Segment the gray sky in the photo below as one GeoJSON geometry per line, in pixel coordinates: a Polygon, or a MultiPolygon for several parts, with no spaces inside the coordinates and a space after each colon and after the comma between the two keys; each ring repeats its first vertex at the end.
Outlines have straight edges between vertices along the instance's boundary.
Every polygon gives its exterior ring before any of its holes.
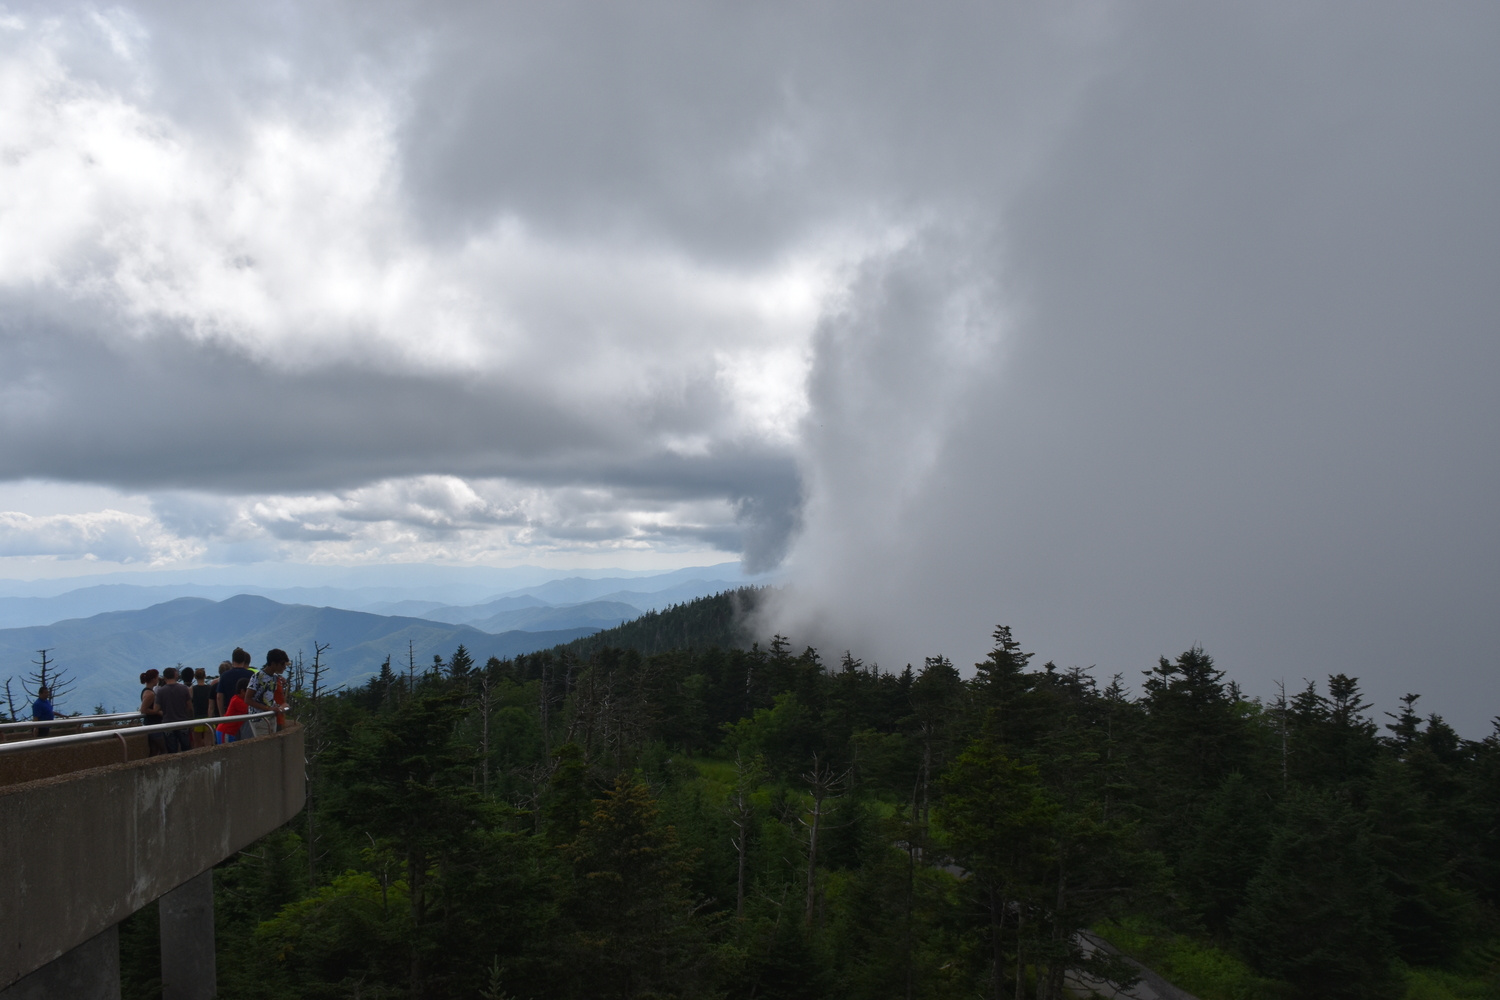
{"type": "Polygon", "coordinates": [[[1128,676],[1199,641],[1255,694],[1339,670],[1361,676],[1385,709],[1409,689],[1475,736],[1500,709],[1500,666],[1489,637],[1500,594],[1500,532],[1496,528],[1500,283],[1500,9],[1480,4],[799,5],[327,4],[10,5],[0,35],[0,512],[0,576],[205,564],[425,562],[673,567],[741,555],[754,570],[782,563],[797,582],[785,614],[800,637],[897,665],[937,651],[971,662],[1001,620],[1044,657],[1128,676]]]}

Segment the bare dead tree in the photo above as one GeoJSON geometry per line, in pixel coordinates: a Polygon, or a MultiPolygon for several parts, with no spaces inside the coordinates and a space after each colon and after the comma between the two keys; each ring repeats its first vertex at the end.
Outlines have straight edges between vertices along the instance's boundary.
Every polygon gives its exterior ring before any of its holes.
{"type": "Polygon", "coordinates": [[[414,692],[415,686],[415,672],[414,641],[409,639],[409,659],[408,682],[407,689],[408,693],[414,692]]]}
{"type": "Polygon", "coordinates": [[[17,716],[12,686],[15,677],[7,677],[4,683],[4,691],[8,715],[7,721],[20,721],[17,716]]]}
{"type": "Polygon", "coordinates": [[[814,753],[813,758],[813,770],[801,776],[811,786],[813,801],[810,820],[799,816],[799,820],[809,831],[808,863],[804,922],[810,924],[814,913],[816,898],[816,868],[819,834],[826,826],[823,821],[828,812],[824,804],[840,797],[851,774],[849,769],[837,774],[814,753]]]}
{"type": "Polygon", "coordinates": [[[1283,784],[1283,791],[1286,791],[1288,776],[1288,721],[1289,707],[1285,693],[1285,685],[1284,680],[1277,681],[1278,695],[1274,704],[1274,710],[1277,716],[1280,739],[1281,773],[1283,784]]]}
{"type": "Polygon", "coordinates": [[[305,675],[304,652],[300,647],[288,666],[287,673],[288,690],[290,694],[300,694],[304,691],[305,681],[305,675]]]}
{"type": "Polygon", "coordinates": [[[754,758],[747,764],[736,751],[736,782],[729,800],[730,823],[737,829],[732,841],[737,853],[737,894],[736,917],[742,917],[745,896],[749,834],[754,816],[751,798],[751,793],[764,777],[764,770],[759,758],[754,758]]]}
{"type": "Polygon", "coordinates": [[[393,686],[395,682],[395,676],[391,668],[391,655],[388,653],[381,667],[380,677],[384,682],[385,687],[384,694],[384,701],[389,702],[393,686]]]}
{"type": "Polygon", "coordinates": [[[922,751],[917,783],[913,786],[912,813],[914,823],[919,824],[924,832],[916,848],[916,859],[921,859],[926,840],[925,833],[930,818],[930,785],[935,735],[935,725],[930,721],[921,721],[919,728],[922,751]]]}
{"type": "Polygon", "coordinates": [[[573,691],[573,699],[568,726],[562,741],[579,743],[588,759],[592,759],[596,746],[602,758],[614,757],[617,769],[620,763],[625,724],[620,715],[620,700],[616,693],[616,676],[614,671],[605,671],[596,666],[584,670],[579,676],[573,691]]]}
{"type": "Polygon", "coordinates": [[[41,688],[49,689],[54,706],[60,704],[73,689],[75,683],[67,672],[57,669],[55,660],[49,658],[50,649],[38,650],[40,659],[30,661],[38,668],[22,679],[22,687],[28,701],[33,701],[39,697],[41,688]]]}
{"type": "Polygon", "coordinates": [[[549,710],[550,700],[547,671],[548,658],[544,657],[541,666],[540,703],[540,718],[543,741],[544,759],[551,759],[549,710]]]}
{"type": "Polygon", "coordinates": [[[539,832],[541,798],[551,779],[555,765],[550,756],[539,762],[512,768],[508,773],[521,777],[527,790],[513,804],[530,816],[533,832],[539,832]]]}
{"type": "MultiPolygon", "coordinates": [[[[300,713],[305,732],[306,761],[308,770],[307,797],[305,806],[309,888],[316,888],[318,853],[318,836],[316,824],[316,796],[319,760],[328,743],[320,724],[320,704],[323,693],[323,674],[325,667],[320,657],[331,647],[329,643],[319,643],[314,639],[315,654],[307,678],[306,699],[305,710],[300,713]]],[[[298,677],[298,688],[302,687],[303,677],[298,677]]],[[[302,656],[299,650],[299,665],[302,656]]]]}
{"type": "Polygon", "coordinates": [[[490,763],[490,743],[489,734],[490,730],[491,698],[489,670],[487,666],[481,673],[479,689],[479,705],[481,716],[481,736],[482,794],[488,797],[488,790],[490,763]]]}

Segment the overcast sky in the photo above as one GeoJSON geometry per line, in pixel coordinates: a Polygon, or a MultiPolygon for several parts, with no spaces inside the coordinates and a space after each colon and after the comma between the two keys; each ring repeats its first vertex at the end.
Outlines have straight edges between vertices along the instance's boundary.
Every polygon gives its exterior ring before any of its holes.
{"type": "Polygon", "coordinates": [[[936,651],[972,663],[1002,620],[1043,657],[1136,679],[1156,658],[1200,642],[1255,695],[1338,671],[1359,675],[1385,710],[1406,690],[1477,737],[1500,710],[1500,457],[1500,7],[1488,3],[746,4],[139,3],[93,7],[53,2],[0,7],[0,577],[56,576],[108,569],[263,563],[425,562],[670,568],[740,557],[751,571],[781,566],[795,583],[783,619],[799,638],[897,666],[936,651]]]}

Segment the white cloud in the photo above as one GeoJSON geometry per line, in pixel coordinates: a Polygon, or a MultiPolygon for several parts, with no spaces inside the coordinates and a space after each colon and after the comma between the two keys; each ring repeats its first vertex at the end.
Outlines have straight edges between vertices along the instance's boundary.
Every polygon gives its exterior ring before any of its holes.
{"type": "Polygon", "coordinates": [[[82,559],[132,564],[166,565],[191,559],[205,551],[201,542],[177,537],[168,532],[154,518],[107,509],[93,513],[34,516],[19,512],[0,512],[0,557],[53,557],[66,560],[82,559]]]}
{"type": "MultiPolygon", "coordinates": [[[[724,551],[738,551],[739,535],[733,507],[724,501],[662,500],[639,496],[627,503],[614,491],[583,488],[544,489],[497,480],[466,480],[449,475],[383,481],[340,493],[230,497],[179,491],[157,495],[146,514],[109,509],[39,515],[0,511],[0,557],[13,567],[40,559],[174,566],[245,563],[272,560],[344,565],[431,560],[466,563],[508,564],[574,557],[582,563],[602,554],[698,554],[718,560],[724,551]]],[[[57,484],[32,484],[26,492],[45,505],[70,506],[68,499],[96,501],[98,489],[57,484]]],[[[14,499],[18,490],[0,490],[0,498],[14,499]]]]}
{"type": "Polygon", "coordinates": [[[604,410],[630,420],[707,379],[725,395],[727,424],[702,428],[711,439],[741,435],[787,440],[806,403],[803,391],[811,332],[839,273],[865,252],[864,241],[844,231],[754,267],[713,264],[667,245],[547,236],[512,211],[475,219],[461,240],[426,240],[403,185],[401,103],[410,76],[398,67],[377,85],[354,74],[334,90],[240,112],[231,128],[210,132],[188,128],[163,111],[151,79],[150,42],[119,15],[109,20],[25,19],[0,37],[0,136],[0,288],[47,289],[119,315],[99,332],[107,338],[148,337],[163,329],[230,346],[268,367],[289,371],[352,365],[391,372],[521,379],[585,421],[604,410]],[[65,57],[71,33],[106,30],[111,44],[95,55],[116,59],[136,86],[115,88],[77,73],[65,57]]]}

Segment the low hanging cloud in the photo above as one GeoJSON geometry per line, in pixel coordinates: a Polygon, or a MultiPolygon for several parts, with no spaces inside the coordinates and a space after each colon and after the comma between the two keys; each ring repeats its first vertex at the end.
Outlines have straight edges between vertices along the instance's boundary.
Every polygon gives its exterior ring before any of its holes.
{"type": "Polygon", "coordinates": [[[939,241],[866,268],[856,306],[821,327],[809,384],[807,528],[793,554],[801,586],[780,612],[807,639],[840,649],[851,644],[893,666],[941,651],[962,663],[979,659],[992,625],[1003,621],[1042,656],[1135,680],[1156,660],[1200,642],[1254,695],[1340,672],[1359,677],[1381,711],[1409,690],[1477,738],[1500,707],[1500,675],[1487,623],[1500,592],[1493,498],[1500,490],[1500,337],[1500,193],[1500,137],[1485,124],[1500,110],[1500,11],[1470,6],[1154,4],[1112,24],[1095,77],[1043,147],[1034,172],[995,205],[996,240],[972,242],[945,264],[939,241]],[[955,302],[974,303],[996,345],[989,354],[953,348],[955,302]]]}

